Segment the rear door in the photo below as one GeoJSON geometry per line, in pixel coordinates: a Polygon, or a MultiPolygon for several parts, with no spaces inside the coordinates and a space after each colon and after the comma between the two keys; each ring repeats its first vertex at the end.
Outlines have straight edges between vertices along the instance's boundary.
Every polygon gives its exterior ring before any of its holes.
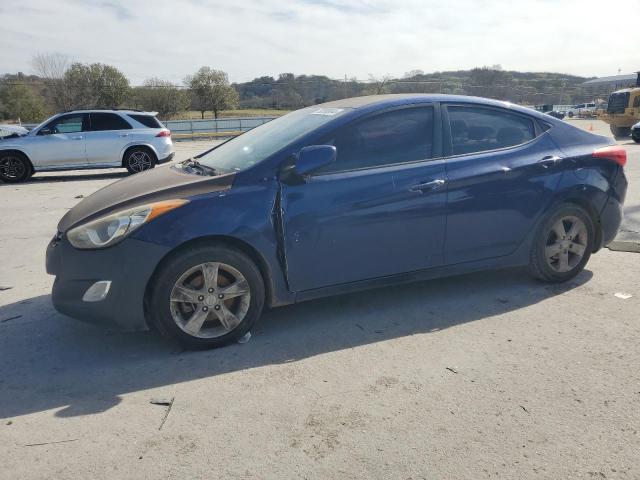
{"type": "Polygon", "coordinates": [[[441,157],[439,110],[430,105],[395,109],[373,115],[336,130],[326,138],[320,140],[315,144],[333,144],[337,150],[337,161],[306,179],[304,184],[282,186],[282,204],[286,258],[289,283],[295,292],[418,270],[441,264],[443,259],[442,244],[444,238],[446,185],[444,161],[441,157]]]}
{"type": "Polygon", "coordinates": [[[86,139],[87,161],[89,166],[121,166],[122,158],[122,153],[125,147],[131,140],[132,126],[118,114],[107,112],[93,112],[89,114],[89,130],[86,134],[86,139]]]}
{"type": "Polygon", "coordinates": [[[508,255],[516,250],[552,198],[557,188],[564,166],[561,153],[539,123],[532,117],[505,109],[468,104],[461,105],[449,104],[444,111],[446,166],[448,180],[447,205],[447,223],[445,243],[445,260],[447,265],[508,255]]]}
{"type": "Polygon", "coordinates": [[[37,167],[46,169],[83,167],[86,163],[85,140],[86,129],[88,124],[87,113],[71,113],[57,117],[42,127],[34,136],[30,136],[27,146],[27,153],[37,167]]]}

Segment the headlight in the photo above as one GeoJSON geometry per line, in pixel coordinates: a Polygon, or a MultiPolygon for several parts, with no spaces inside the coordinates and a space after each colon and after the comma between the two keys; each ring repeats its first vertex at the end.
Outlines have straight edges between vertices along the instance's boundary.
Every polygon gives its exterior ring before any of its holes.
{"type": "Polygon", "coordinates": [[[144,224],[165,213],[186,204],[189,200],[179,199],[156,202],[124,210],[99,218],[88,223],[74,228],[67,232],[67,237],[72,246],[79,249],[93,249],[106,247],[118,242],[144,224]]]}

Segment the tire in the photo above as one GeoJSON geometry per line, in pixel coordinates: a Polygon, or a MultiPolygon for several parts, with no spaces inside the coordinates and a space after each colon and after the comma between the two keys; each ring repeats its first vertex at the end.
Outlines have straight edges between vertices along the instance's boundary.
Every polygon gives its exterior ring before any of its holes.
{"type": "Polygon", "coordinates": [[[593,250],[595,235],[594,223],[588,213],[582,207],[572,204],[560,204],[539,224],[530,253],[530,271],[533,276],[543,281],[555,283],[568,281],[580,273],[588,261],[593,250]],[[560,239],[562,230],[565,233],[564,237],[560,239]],[[563,229],[559,230],[560,224],[563,229]],[[571,229],[575,226],[575,230],[571,229]]]}
{"type": "Polygon", "coordinates": [[[570,111],[569,113],[568,111],[568,116],[569,118],[573,118],[574,114],[574,113],[570,111]]]}
{"type": "Polygon", "coordinates": [[[7,183],[19,183],[28,180],[33,173],[31,164],[27,157],[20,152],[5,152],[0,154],[0,180],[1,180],[7,183]]]}
{"type": "Polygon", "coordinates": [[[161,334],[189,349],[216,348],[233,342],[248,333],[262,313],[265,296],[264,282],[258,267],[241,251],[224,246],[206,246],[189,248],[179,252],[163,265],[152,279],[148,289],[148,304],[147,319],[161,334]],[[209,281],[205,280],[204,271],[208,272],[209,281]],[[226,293],[227,298],[220,299],[226,293]]]}
{"type": "Polygon", "coordinates": [[[631,128],[629,127],[619,127],[612,125],[610,125],[610,129],[615,138],[625,138],[629,136],[631,132],[631,128]]]}
{"type": "Polygon", "coordinates": [[[633,133],[632,138],[635,143],[640,143],[640,132],[636,134],[634,134],[633,133]]]}
{"type": "Polygon", "coordinates": [[[123,162],[123,166],[127,169],[130,174],[134,174],[154,168],[157,162],[157,160],[153,152],[146,148],[142,147],[135,147],[128,150],[125,155],[123,162]]]}

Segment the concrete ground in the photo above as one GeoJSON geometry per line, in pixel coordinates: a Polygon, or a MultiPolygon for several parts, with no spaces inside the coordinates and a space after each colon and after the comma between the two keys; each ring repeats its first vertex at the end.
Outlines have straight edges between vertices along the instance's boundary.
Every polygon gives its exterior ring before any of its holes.
{"type": "MultiPolygon", "coordinates": [[[[44,273],[44,252],[60,217],[84,196],[124,175],[118,171],[37,175],[29,184],[0,186],[3,209],[0,238],[0,479],[135,478],[364,478],[509,478],[603,478],[640,479],[640,255],[606,249],[593,256],[585,271],[568,285],[542,285],[518,270],[475,274],[319,300],[266,312],[249,343],[206,352],[185,352],[150,332],[130,334],[100,329],[65,318],[52,309],[49,294],[53,279],[44,273]]],[[[630,155],[627,173],[630,180],[623,242],[636,242],[640,224],[640,146],[622,140],[630,155]]],[[[178,144],[179,158],[186,158],[207,146],[187,142],[178,144]]],[[[606,126],[597,121],[575,120],[576,125],[606,133],[606,126]]]]}

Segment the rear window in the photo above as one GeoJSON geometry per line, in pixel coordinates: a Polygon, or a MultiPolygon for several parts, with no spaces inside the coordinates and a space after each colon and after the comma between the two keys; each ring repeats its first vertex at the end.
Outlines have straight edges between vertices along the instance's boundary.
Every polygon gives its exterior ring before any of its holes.
{"type": "Polygon", "coordinates": [[[90,113],[90,117],[91,131],[125,130],[132,129],[131,125],[118,115],[111,113],[90,113]]]}
{"type": "Polygon", "coordinates": [[[158,121],[155,117],[150,115],[134,114],[127,114],[127,116],[140,123],[146,127],[151,128],[164,128],[160,121],[158,121]]]}
{"type": "Polygon", "coordinates": [[[452,149],[453,155],[467,154],[510,147],[527,142],[535,138],[535,129],[533,121],[527,117],[512,113],[479,107],[467,107],[447,106],[450,122],[452,149]]]}
{"type": "Polygon", "coordinates": [[[624,113],[624,112],[628,105],[630,95],[629,92],[622,92],[620,93],[612,93],[609,98],[607,113],[624,113]]]}

